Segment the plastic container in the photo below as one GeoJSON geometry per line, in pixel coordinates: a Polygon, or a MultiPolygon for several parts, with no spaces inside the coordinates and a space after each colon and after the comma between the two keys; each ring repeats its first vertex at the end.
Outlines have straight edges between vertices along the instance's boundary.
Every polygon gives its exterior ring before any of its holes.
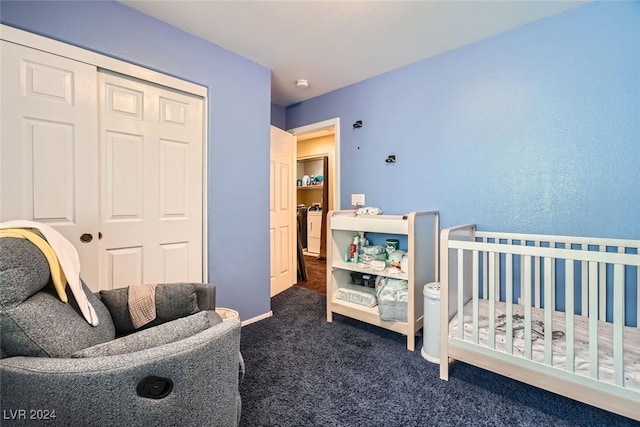
{"type": "Polygon", "coordinates": [[[437,281],[425,285],[423,290],[424,302],[423,342],[423,347],[421,351],[422,356],[430,362],[440,364],[440,285],[437,281]]]}
{"type": "Polygon", "coordinates": [[[371,288],[375,288],[376,275],[369,274],[357,272],[351,272],[351,283],[355,285],[364,286],[371,288]]]}

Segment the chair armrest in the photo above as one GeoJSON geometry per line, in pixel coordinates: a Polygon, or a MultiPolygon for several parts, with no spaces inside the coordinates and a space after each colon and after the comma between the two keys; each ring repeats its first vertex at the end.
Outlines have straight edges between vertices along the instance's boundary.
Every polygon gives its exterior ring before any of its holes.
{"type": "Polygon", "coordinates": [[[241,326],[238,320],[232,318],[185,339],[136,352],[114,356],[79,358],[52,358],[14,357],[0,360],[1,398],[3,409],[37,408],[57,412],[55,422],[61,425],[90,425],[111,426],[134,425],[201,425],[234,426],[239,422],[238,360],[241,326]],[[173,390],[166,398],[156,400],[140,397],[136,391],[137,384],[148,376],[167,378],[173,382],[173,390]]]}
{"type": "Polygon", "coordinates": [[[201,312],[165,323],[152,328],[145,329],[107,342],[92,346],[76,352],[71,355],[72,358],[82,358],[91,357],[110,356],[135,352],[185,339],[218,324],[222,322],[221,317],[214,311],[201,311],[201,312]]]}

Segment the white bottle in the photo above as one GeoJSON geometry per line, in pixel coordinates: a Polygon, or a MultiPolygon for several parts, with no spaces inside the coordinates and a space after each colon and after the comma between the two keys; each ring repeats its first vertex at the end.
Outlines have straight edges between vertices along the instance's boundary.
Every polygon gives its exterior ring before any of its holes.
{"type": "Polygon", "coordinates": [[[358,241],[357,241],[359,253],[363,253],[364,249],[364,247],[369,245],[369,242],[364,235],[364,232],[359,232],[359,234],[357,237],[358,241]]]}

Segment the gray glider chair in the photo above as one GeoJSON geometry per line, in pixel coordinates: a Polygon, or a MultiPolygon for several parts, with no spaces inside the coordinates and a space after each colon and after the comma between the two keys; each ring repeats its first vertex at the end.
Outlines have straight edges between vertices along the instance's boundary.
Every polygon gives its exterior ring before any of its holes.
{"type": "Polygon", "coordinates": [[[0,237],[0,376],[2,425],[111,426],[238,426],[240,418],[239,365],[241,324],[237,319],[222,320],[215,310],[215,286],[187,283],[158,285],[156,289],[156,320],[134,331],[127,309],[127,288],[93,294],[84,286],[85,292],[99,317],[99,326],[91,326],[81,315],[71,292],[67,292],[69,303],[63,303],[53,289],[48,264],[43,254],[27,239],[0,237]]]}

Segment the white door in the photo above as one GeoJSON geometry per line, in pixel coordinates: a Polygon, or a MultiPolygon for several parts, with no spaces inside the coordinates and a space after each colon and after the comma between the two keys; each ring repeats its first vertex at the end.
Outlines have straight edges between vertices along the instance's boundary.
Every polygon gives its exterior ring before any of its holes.
{"type": "Polygon", "coordinates": [[[96,67],[8,42],[1,41],[1,64],[0,203],[0,220],[25,219],[46,223],[56,229],[75,245],[79,253],[81,264],[81,277],[95,290],[98,280],[97,250],[98,210],[98,162],[96,67]],[[81,236],[86,233],[85,243],[81,243],[81,236]]]}
{"type": "Polygon", "coordinates": [[[270,238],[271,252],[270,256],[271,264],[271,297],[296,284],[297,276],[297,234],[295,200],[295,150],[296,136],[277,128],[271,125],[270,152],[270,238]]]}
{"type": "Polygon", "coordinates": [[[203,273],[203,99],[148,83],[101,72],[91,65],[8,42],[1,41],[1,49],[0,220],[28,219],[46,223],[60,231],[79,251],[81,266],[81,277],[94,291],[144,282],[202,281],[203,273]]]}
{"type": "Polygon", "coordinates": [[[203,102],[202,98],[113,73],[99,71],[100,174],[101,193],[100,289],[109,289],[142,283],[160,283],[186,281],[201,282],[203,274],[203,193],[203,102]]]}

